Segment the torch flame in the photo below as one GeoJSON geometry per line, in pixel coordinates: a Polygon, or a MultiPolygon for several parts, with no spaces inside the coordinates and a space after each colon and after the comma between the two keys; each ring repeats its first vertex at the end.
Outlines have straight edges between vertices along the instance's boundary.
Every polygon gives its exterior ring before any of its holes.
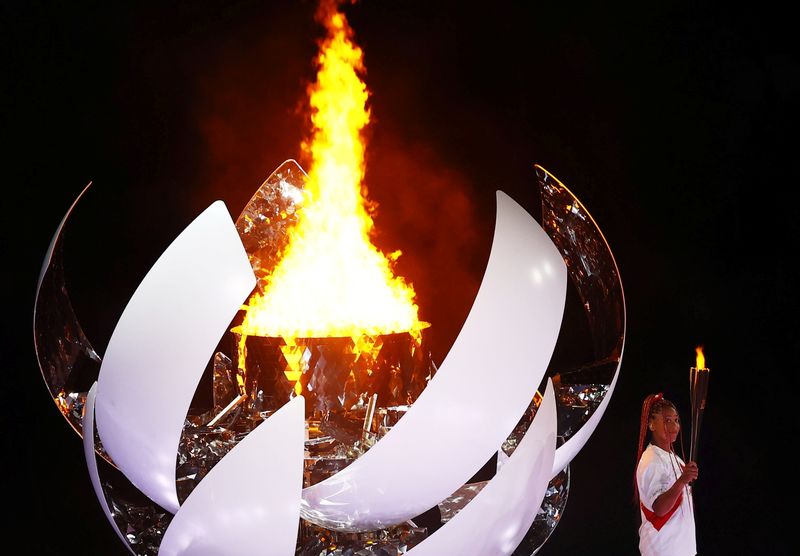
{"type": "Polygon", "coordinates": [[[705,358],[703,352],[703,347],[699,345],[696,349],[696,369],[705,369],[705,358]]]}
{"type": "Polygon", "coordinates": [[[369,241],[374,223],[367,209],[366,190],[363,180],[365,172],[365,141],[361,134],[371,117],[366,103],[370,94],[360,76],[365,70],[362,51],[353,41],[353,34],[344,15],[338,11],[338,1],[323,1],[317,15],[327,31],[316,60],[318,71],[316,81],[309,88],[312,130],[311,139],[302,145],[312,161],[297,223],[289,233],[289,242],[280,261],[265,280],[264,294],[253,297],[245,307],[246,315],[240,331],[244,334],[285,338],[288,344],[301,337],[356,337],[408,331],[416,337],[427,324],[420,322],[413,287],[392,272],[392,263],[400,253],[385,256],[369,241]]]}

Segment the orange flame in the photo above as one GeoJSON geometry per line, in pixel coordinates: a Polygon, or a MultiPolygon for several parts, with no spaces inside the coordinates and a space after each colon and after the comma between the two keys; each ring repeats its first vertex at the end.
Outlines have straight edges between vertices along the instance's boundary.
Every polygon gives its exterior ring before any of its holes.
{"type": "Polygon", "coordinates": [[[359,75],[365,72],[362,50],[353,42],[353,33],[335,1],[323,1],[317,15],[328,33],[319,46],[317,81],[309,87],[312,129],[310,140],[302,145],[311,158],[304,200],[281,260],[266,279],[265,293],[250,300],[241,330],[244,335],[284,337],[289,345],[299,337],[354,337],[409,331],[416,337],[426,324],[419,321],[413,286],[393,274],[392,263],[400,254],[383,255],[370,241],[373,221],[367,209],[366,188],[363,182],[365,171],[365,141],[361,134],[371,117],[366,103],[370,94],[359,75]]]}
{"type": "Polygon", "coordinates": [[[705,369],[705,358],[703,352],[703,347],[699,345],[696,349],[696,369],[705,369]]]}

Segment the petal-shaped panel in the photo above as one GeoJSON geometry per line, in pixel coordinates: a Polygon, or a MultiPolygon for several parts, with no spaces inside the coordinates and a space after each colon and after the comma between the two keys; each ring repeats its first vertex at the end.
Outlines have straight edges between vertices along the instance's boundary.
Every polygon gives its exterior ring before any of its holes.
{"type": "Polygon", "coordinates": [[[34,305],[34,345],[40,370],[53,398],[61,412],[76,431],[81,434],[82,407],[86,393],[97,378],[101,360],[84,333],[75,313],[65,284],[64,273],[63,248],[64,236],[72,213],[91,185],[90,182],[73,202],[57,227],[44,258],[37,286],[34,305]]]}
{"type": "Polygon", "coordinates": [[[226,328],[255,285],[255,277],[231,218],[223,202],[217,201],[196,218],[174,241],[154,264],[137,289],[122,314],[111,337],[99,375],[96,402],[96,425],[104,448],[118,467],[136,487],[162,507],[174,513],[179,506],[175,482],[176,453],[187,410],[206,365],[226,328]]]}
{"type": "Polygon", "coordinates": [[[381,528],[410,519],[439,503],[467,481],[497,449],[527,409],[544,374],[557,339],[564,309],[567,277],[563,259],[537,222],[507,195],[498,190],[496,230],[486,272],[472,308],[457,339],[433,379],[402,419],[370,450],[343,471],[304,490],[302,517],[329,528],[355,531],[381,528]]]}
{"type": "Polygon", "coordinates": [[[96,381],[89,390],[84,407],[84,412],[82,425],[82,429],[84,433],[83,440],[84,452],[91,481],[96,495],[103,511],[115,532],[131,554],[135,554],[114,520],[109,506],[105,497],[99,475],[95,452],[94,431],[94,413],[97,384],[96,381]]]}
{"type": "Polygon", "coordinates": [[[536,515],[548,486],[555,450],[556,426],[556,407],[552,382],[548,384],[542,403],[531,426],[510,458],[481,492],[463,509],[430,537],[408,552],[413,556],[439,556],[443,554],[468,554],[472,556],[491,556],[512,554],[528,530],[536,515]]]}
{"type": "Polygon", "coordinates": [[[294,553],[298,528],[302,482],[304,435],[304,399],[300,396],[292,400],[252,431],[204,477],[183,504],[166,531],[159,550],[159,556],[199,556],[235,554],[239,556],[290,556],[294,553]]]}
{"type": "Polygon", "coordinates": [[[562,254],[570,279],[581,301],[589,326],[594,352],[594,360],[567,370],[551,368],[551,373],[559,372],[562,386],[594,384],[596,389],[605,391],[599,405],[582,410],[589,418],[568,432],[559,431],[567,440],[557,449],[553,472],[554,476],[566,467],[586,443],[599,422],[610,401],[618,377],[624,346],[626,322],[625,299],[619,272],[611,250],[599,227],[580,200],[562,183],[543,168],[537,165],[536,172],[542,198],[542,224],[545,231],[562,254]]]}

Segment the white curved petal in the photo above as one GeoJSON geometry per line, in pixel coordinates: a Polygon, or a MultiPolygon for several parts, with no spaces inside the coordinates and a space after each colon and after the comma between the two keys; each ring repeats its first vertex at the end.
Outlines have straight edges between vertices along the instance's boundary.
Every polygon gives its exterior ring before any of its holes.
{"type": "Polygon", "coordinates": [[[489,458],[506,438],[528,406],[545,372],[558,336],[565,301],[567,273],[563,259],[545,233],[528,213],[504,193],[498,191],[495,237],[483,281],[469,315],[449,354],[430,383],[408,412],[389,433],[368,452],[338,474],[304,490],[302,516],[308,520],[335,528],[355,531],[381,528],[407,520],[434,506],[464,484],[489,458]]]}
{"type": "Polygon", "coordinates": [[[564,469],[580,451],[586,443],[598,425],[611,399],[619,374],[622,358],[622,350],[620,353],[620,360],[611,383],[600,404],[587,421],[580,429],[561,446],[556,451],[551,477],[554,477],[564,469]]]}
{"type": "Polygon", "coordinates": [[[298,529],[302,480],[304,437],[304,399],[300,396],[287,404],[251,432],[226,455],[198,484],[176,514],[166,531],[159,550],[159,556],[208,556],[212,555],[261,556],[290,556],[294,554],[298,529]]]}
{"type": "Polygon", "coordinates": [[[115,532],[130,553],[135,555],[135,553],[121,532],[114,520],[103,491],[99,476],[98,468],[96,459],[94,437],[94,413],[97,382],[95,382],[88,392],[84,407],[84,414],[82,419],[83,441],[84,452],[90,477],[93,487],[104,513],[115,532]]]}
{"type": "Polygon", "coordinates": [[[440,556],[444,554],[468,554],[472,556],[490,556],[511,554],[519,544],[533,522],[543,500],[549,481],[555,450],[556,426],[556,407],[552,383],[548,379],[548,385],[541,405],[532,424],[515,451],[498,473],[474,499],[454,517],[431,536],[407,553],[413,556],[440,556]]]}
{"type": "Polygon", "coordinates": [[[175,483],[176,454],[185,416],[199,380],[221,336],[255,285],[255,277],[231,218],[223,202],[217,201],[196,218],[174,241],[151,268],[128,303],[111,337],[99,374],[96,404],[96,424],[103,446],[118,467],[134,485],[159,505],[174,513],[179,507],[175,483]]]}

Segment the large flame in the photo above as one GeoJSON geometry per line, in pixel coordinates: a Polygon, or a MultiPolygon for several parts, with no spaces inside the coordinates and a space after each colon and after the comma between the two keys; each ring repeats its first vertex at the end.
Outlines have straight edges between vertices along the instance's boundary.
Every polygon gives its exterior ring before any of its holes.
{"type": "Polygon", "coordinates": [[[335,1],[323,1],[317,15],[328,33],[320,44],[317,79],[309,88],[312,128],[311,139],[302,145],[311,159],[304,200],[281,260],[266,279],[265,293],[250,300],[241,330],[243,334],[286,338],[288,344],[301,337],[354,337],[409,331],[416,336],[425,323],[419,322],[413,287],[392,272],[392,264],[400,252],[386,256],[370,243],[373,221],[367,209],[366,190],[363,181],[365,170],[365,143],[362,133],[370,118],[367,102],[369,93],[359,74],[365,71],[362,51],[353,41],[353,33],[335,1]]]}

